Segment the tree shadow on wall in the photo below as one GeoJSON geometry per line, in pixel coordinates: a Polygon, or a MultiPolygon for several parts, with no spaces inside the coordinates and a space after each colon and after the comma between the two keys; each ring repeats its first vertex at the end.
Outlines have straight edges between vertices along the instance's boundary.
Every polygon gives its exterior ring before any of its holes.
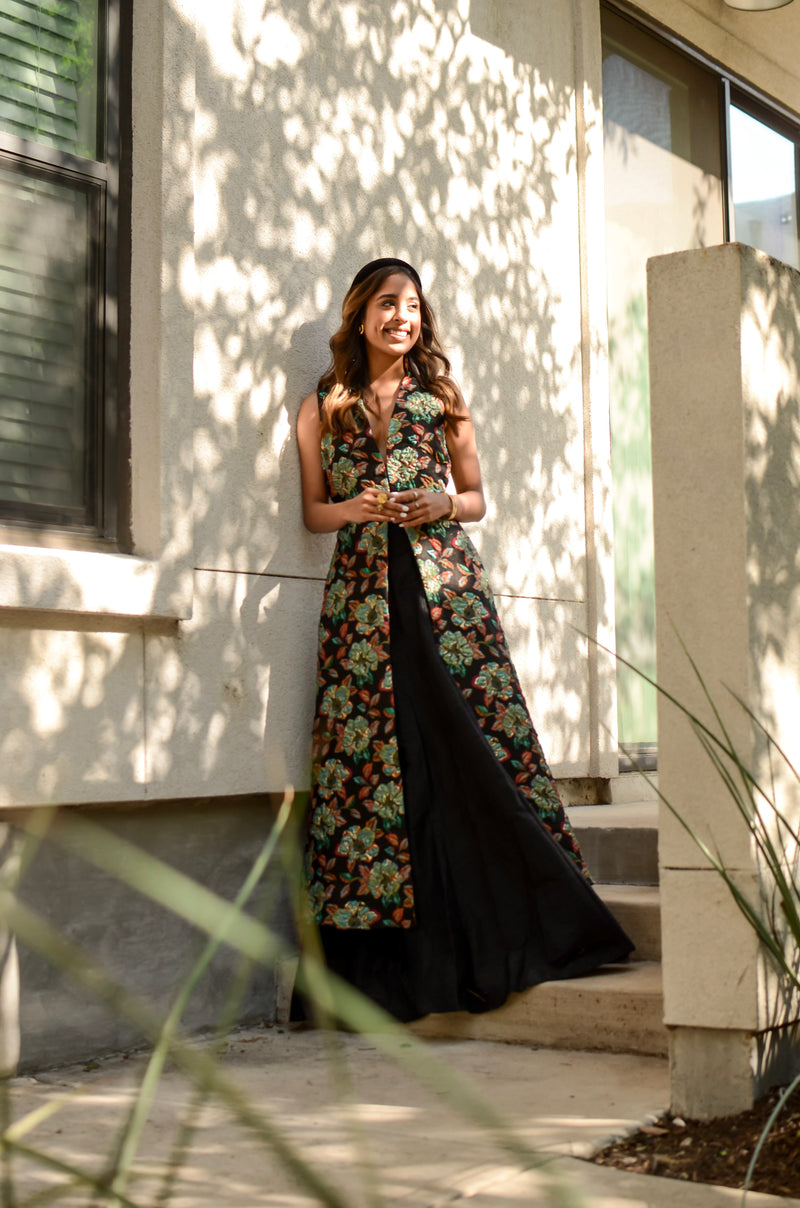
{"type": "Polygon", "coordinates": [[[797,546],[800,535],[800,397],[797,390],[800,377],[800,274],[767,257],[759,258],[761,273],[746,295],[743,313],[743,338],[745,347],[763,349],[763,362],[746,365],[760,384],[758,405],[750,410],[745,431],[745,497],[748,520],[747,578],[750,597],[750,625],[751,671],[756,699],[773,702],[759,719],[776,740],[786,742],[789,755],[798,760],[793,737],[796,727],[780,703],[788,703],[800,688],[800,557],[797,546]],[[749,326],[756,339],[746,338],[749,326]]]}
{"type": "MultiPolygon", "coordinates": [[[[490,504],[488,518],[476,532],[497,594],[521,599],[547,670],[537,684],[554,704],[543,729],[562,739],[565,755],[580,757],[578,734],[586,731],[584,616],[585,589],[584,478],[576,285],[579,273],[574,207],[560,203],[567,182],[574,179],[573,39],[548,52],[559,71],[538,69],[528,48],[552,21],[550,7],[539,3],[527,10],[525,35],[493,30],[485,6],[438,4],[424,9],[412,0],[383,5],[288,2],[248,12],[202,14],[197,41],[197,323],[198,447],[204,451],[194,473],[197,566],[280,578],[278,590],[251,580],[246,604],[229,613],[233,633],[240,616],[269,616],[268,599],[297,596],[285,616],[296,614],[303,582],[317,603],[331,543],[303,532],[293,431],[297,407],[328,361],[327,338],[338,324],[340,299],[360,263],[386,252],[407,255],[420,269],[475,416],[490,504]]],[[[253,640],[283,683],[308,672],[307,652],[287,641],[283,617],[253,640]]],[[[285,735],[309,715],[313,681],[283,698],[285,735]]],[[[300,627],[303,644],[313,630],[307,617],[300,627]]]]}

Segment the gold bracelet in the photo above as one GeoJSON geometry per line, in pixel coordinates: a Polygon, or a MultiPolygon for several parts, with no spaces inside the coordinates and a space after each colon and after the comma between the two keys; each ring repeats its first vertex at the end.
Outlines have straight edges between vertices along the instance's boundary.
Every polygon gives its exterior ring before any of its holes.
{"type": "Polygon", "coordinates": [[[458,501],[457,496],[448,494],[448,498],[450,499],[450,509],[447,518],[449,522],[456,518],[458,507],[458,501]]]}

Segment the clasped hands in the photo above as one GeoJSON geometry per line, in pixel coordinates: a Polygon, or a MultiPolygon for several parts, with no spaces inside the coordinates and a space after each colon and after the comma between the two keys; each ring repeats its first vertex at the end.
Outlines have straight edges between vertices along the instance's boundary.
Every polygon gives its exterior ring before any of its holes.
{"type": "Polygon", "coordinates": [[[450,515],[451,497],[443,491],[416,489],[389,492],[381,487],[367,487],[355,500],[359,505],[360,515],[357,522],[378,521],[388,521],[403,527],[417,527],[450,515]]]}

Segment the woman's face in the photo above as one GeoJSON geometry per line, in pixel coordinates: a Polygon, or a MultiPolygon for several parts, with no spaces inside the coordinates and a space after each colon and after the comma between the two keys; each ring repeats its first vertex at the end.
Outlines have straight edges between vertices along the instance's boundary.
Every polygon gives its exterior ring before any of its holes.
{"type": "Polygon", "coordinates": [[[363,317],[365,343],[369,353],[397,359],[410,351],[418,340],[421,328],[420,304],[417,289],[413,283],[404,273],[398,272],[388,277],[368,300],[363,317]]]}

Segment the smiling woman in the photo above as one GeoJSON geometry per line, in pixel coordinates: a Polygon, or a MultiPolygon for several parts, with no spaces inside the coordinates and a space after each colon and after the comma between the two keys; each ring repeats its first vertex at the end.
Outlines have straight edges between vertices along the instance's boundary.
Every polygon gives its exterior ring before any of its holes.
{"type": "MultiPolygon", "coordinates": [[[[483,517],[485,505],[473,423],[437,337],[435,321],[416,271],[406,262],[386,257],[359,270],[344,300],[342,325],[330,341],[334,363],[301,407],[298,423],[305,523],[314,532],[339,531],[321,615],[311,803],[306,866],[309,905],[330,967],[402,1021],[449,1010],[486,1011],[502,1004],[510,992],[547,980],[568,977],[626,957],[633,946],[592,889],[521,693],[483,567],[461,523],[483,517]]],[[[305,1006],[296,998],[293,1015],[300,1018],[305,1006]]]]}

